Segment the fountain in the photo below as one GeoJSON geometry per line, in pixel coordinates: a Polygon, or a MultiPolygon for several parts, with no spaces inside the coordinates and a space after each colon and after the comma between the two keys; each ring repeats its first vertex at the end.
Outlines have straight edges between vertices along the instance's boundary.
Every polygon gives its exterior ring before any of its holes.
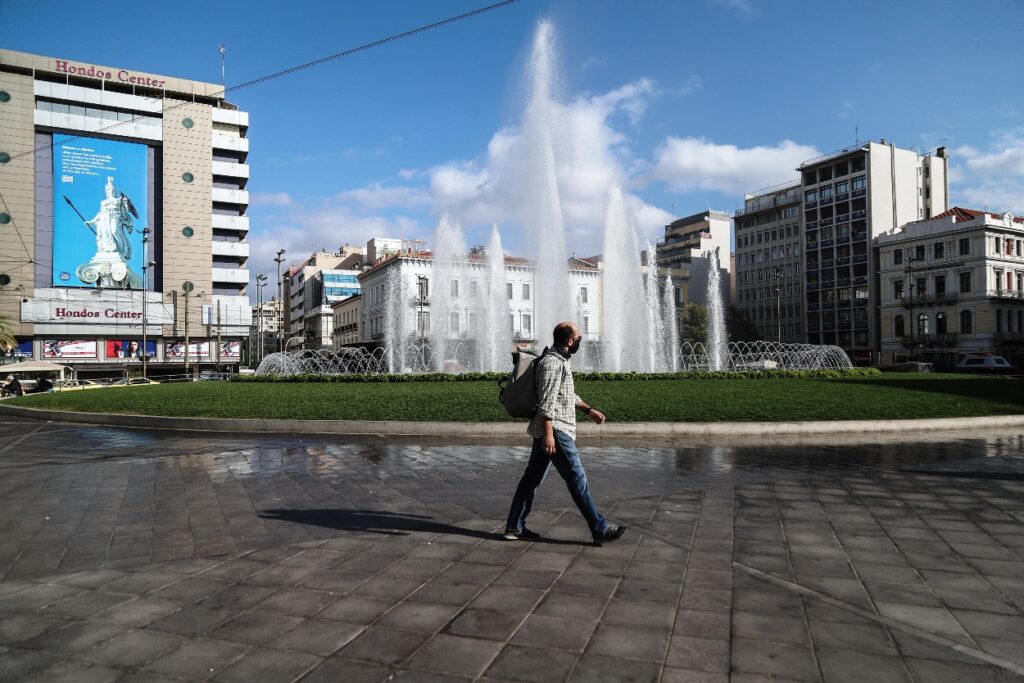
{"type": "Polygon", "coordinates": [[[705,254],[708,258],[708,267],[707,290],[708,310],[707,339],[709,359],[709,370],[718,371],[725,369],[724,359],[727,353],[727,339],[725,323],[725,316],[720,278],[718,252],[717,248],[705,254]]]}
{"type": "MultiPolygon", "coordinates": [[[[493,227],[487,248],[468,253],[460,224],[446,212],[439,220],[435,237],[430,282],[430,332],[416,332],[417,277],[393,266],[384,287],[386,319],[380,346],[270,354],[263,360],[256,373],[270,375],[421,372],[507,371],[512,341],[505,261],[499,229],[493,227]]],[[[767,343],[727,344],[717,250],[709,254],[708,299],[711,312],[707,344],[680,345],[671,273],[659,274],[651,244],[645,273],[640,256],[640,234],[618,181],[610,178],[603,239],[601,319],[595,330],[600,339],[599,349],[586,344],[577,365],[593,370],[655,372],[701,369],[725,370],[744,367],[813,368],[850,367],[849,359],[839,348],[767,343]]],[[[582,313],[570,278],[555,145],[562,133],[554,93],[554,32],[550,22],[542,21],[537,27],[528,74],[530,92],[523,115],[522,145],[525,168],[518,180],[523,190],[521,219],[526,233],[524,242],[533,247],[532,292],[533,329],[539,346],[548,345],[552,328],[562,320],[581,320],[582,313]]]]}

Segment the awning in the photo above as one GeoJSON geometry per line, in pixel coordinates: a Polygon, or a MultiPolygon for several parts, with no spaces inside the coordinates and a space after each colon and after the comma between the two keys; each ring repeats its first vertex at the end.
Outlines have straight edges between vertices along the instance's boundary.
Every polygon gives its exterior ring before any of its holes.
{"type": "Polygon", "coordinates": [[[0,375],[5,377],[7,374],[24,373],[57,373],[64,379],[65,373],[70,373],[71,367],[47,361],[39,360],[27,360],[22,362],[0,365],[0,375]]]}

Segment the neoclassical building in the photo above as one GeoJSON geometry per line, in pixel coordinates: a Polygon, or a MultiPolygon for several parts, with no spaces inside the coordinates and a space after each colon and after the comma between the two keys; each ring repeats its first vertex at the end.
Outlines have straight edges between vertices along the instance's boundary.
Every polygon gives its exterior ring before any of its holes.
{"type": "Polygon", "coordinates": [[[879,264],[881,365],[911,360],[934,362],[938,370],[952,368],[963,353],[999,353],[1017,367],[1024,361],[1024,220],[1009,213],[997,214],[955,207],[929,220],[913,222],[877,238],[877,260],[879,264]]]}

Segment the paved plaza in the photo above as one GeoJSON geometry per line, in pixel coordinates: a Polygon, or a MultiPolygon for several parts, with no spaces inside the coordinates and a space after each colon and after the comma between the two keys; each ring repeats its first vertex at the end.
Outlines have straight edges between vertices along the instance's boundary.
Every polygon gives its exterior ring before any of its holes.
{"type": "Polygon", "coordinates": [[[500,537],[511,496],[528,455],[527,438],[492,441],[214,434],[94,427],[0,417],[0,680],[5,681],[543,681],[916,681],[1024,681],[1024,436],[1015,432],[935,434],[918,441],[861,442],[847,435],[805,442],[580,441],[583,458],[599,508],[631,529],[621,541],[595,548],[560,479],[552,472],[541,489],[528,525],[546,537],[540,543],[508,542],[500,537]]]}

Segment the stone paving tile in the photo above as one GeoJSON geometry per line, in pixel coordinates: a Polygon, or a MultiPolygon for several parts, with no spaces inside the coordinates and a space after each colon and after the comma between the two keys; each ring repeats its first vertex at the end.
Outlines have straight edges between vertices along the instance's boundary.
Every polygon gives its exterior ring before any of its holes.
{"type": "Polygon", "coordinates": [[[734,569],[733,560],[920,628],[930,628],[1012,661],[1024,613],[1024,518],[1019,505],[1024,486],[1013,479],[963,480],[900,472],[898,467],[1022,472],[1023,438],[996,457],[971,457],[991,447],[966,440],[937,449],[919,444],[731,449],[729,472],[701,471],[702,447],[598,447],[587,466],[614,516],[633,527],[622,541],[599,548],[587,545],[585,528],[564,497],[540,495],[530,525],[544,532],[548,543],[513,543],[496,538],[514,481],[528,454],[525,447],[394,443],[258,437],[241,452],[238,440],[121,430],[67,428],[76,437],[44,464],[34,462],[0,483],[0,679],[22,680],[48,666],[83,677],[126,674],[124,680],[193,675],[238,681],[266,663],[268,674],[319,680],[499,680],[503,679],[656,680],[843,680],[859,661],[879,681],[903,672],[920,682],[976,675],[1010,681],[1007,672],[937,644],[923,641],[734,569]],[[50,490],[62,490],[61,518],[31,529],[4,526],[10,510],[29,511],[50,490]],[[97,461],[83,445],[100,434],[125,454],[97,461]],[[34,649],[67,632],[62,661],[34,649]],[[323,467],[311,476],[304,448],[314,448],[323,467]],[[525,655],[535,653],[536,666],[515,666],[525,655]],[[199,646],[199,660],[180,654],[199,646]]]}
{"type": "Polygon", "coordinates": [[[228,683],[249,683],[257,680],[263,683],[289,683],[321,661],[313,655],[291,651],[267,649],[258,649],[250,652],[215,676],[213,680],[228,683]]]}
{"type": "Polygon", "coordinates": [[[25,679],[29,683],[37,683],[63,681],[73,681],[77,683],[112,683],[121,679],[122,671],[112,667],[85,662],[71,661],[66,660],[56,662],[25,679]]]}

